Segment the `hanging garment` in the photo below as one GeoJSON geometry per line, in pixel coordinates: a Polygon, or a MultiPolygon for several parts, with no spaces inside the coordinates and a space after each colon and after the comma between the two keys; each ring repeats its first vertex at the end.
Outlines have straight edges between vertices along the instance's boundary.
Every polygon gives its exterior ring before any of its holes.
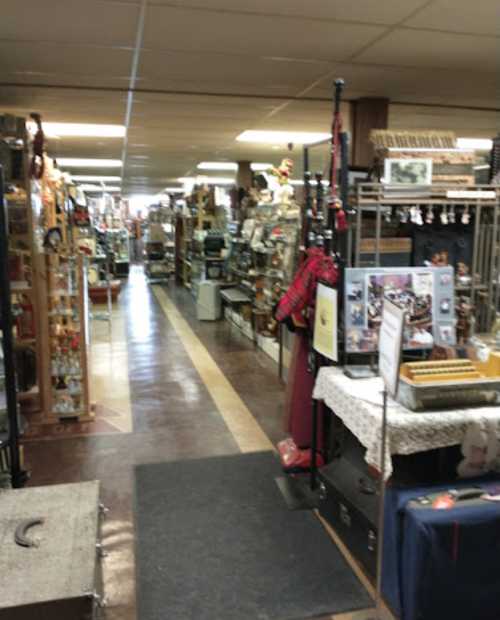
{"type": "MultiPolygon", "coordinates": [[[[298,448],[308,448],[311,442],[312,420],[312,393],[316,376],[308,370],[308,361],[310,346],[308,324],[313,325],[313,313],[318,280],[334,286],[338,280],[338,269],[332,257],[326,256],[321,248],[310,248],[307,252],[307,257],[298,270],[293,281],[279,303],[276,312],[276,320],[284,322],[292,318],[294,325],[303,327],[296,331],[289,369],[285,397],[284,420],[285,429],[289,431],[298,448]]],[[[318,414],[318,448],[322,447],[322,414],[318,414]]]]}
{"type": "Polygon", "coordinates": [[[337,283],[339,275],[337,266],[331,256],[326,256],[321,248],[314,247],[307,250],[307,256],[305,261],[301,265],[287,291],[280,301],[276,313],[276,319],[281,322],[290,317],[292,317],[300,322],[300,314],[305,310],[314,309],[317,284],[319,280],[332,286],[337,283]]]}

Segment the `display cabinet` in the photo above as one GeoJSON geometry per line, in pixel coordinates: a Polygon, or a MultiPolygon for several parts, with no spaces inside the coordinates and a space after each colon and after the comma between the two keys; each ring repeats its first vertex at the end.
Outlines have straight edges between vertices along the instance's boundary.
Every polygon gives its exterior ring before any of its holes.
{"type": "Polygon", "coordinates": [[[41,179],[32,181],[32,203],[39,206],[33,211],[38,215],[34,220],[35,229],[39,231],[38,239],[43,251],[43,269],[41,277],[40,297],[43,308],[42,321],[43,347],[46,357],[41,368],[41,377],[45,400],[43,422],[50,423],[69,418],[87,421],[94,418],[90,411],[87,359],[88,325],[87,260],[80,250],[80,238],[74,234],[69,188],[60,172],[52,167],[51,161],[47,158],[41,179]]]}
{"type": "Polygon", "coordinates": [[[65,418],[76,418],[83,420],[89,418],[90,411],[87,362],[88,328],[86,318],[88,313],[87,304],[87,288],[85,260],[82,255],[76,257],[57,254],[47,254],[48,313],[50,352],[50,389],[48,407],[49,416],[60,419],[65,418]]]}
{"type": "Polygon", "coordinates": [[[18,401],[25,412],[43,410],[45,406],[45,397],[42,378],[44,364],[46,364],[46,350],[44,346],[43,320],[44,310],[42,288],[44,264],[43,255],[43,235],[40,231],[38,212],[40,205],[32,200],[31,185],[28,173],[28,137],[24,118],[16,118],[19,139],[15,149],[8,149],[2,153],[1,163],[10,159],[8,181],[4,185],[4,199],[7,211],[7,230],[9,242],[7,260],[13,316],[14,344],[18,365],[18,401]]]}
{"type": "Polygon", "coordinates": [[[129,272],[130,262],[130,246],[129,233],[126,228],[120,228],[118,229],[108,229],[106,234],[107,236],[108,246],[112,261],[112,270],[114,275],[118,277],[127,277],[129,272]]]}
{"type": "Polygon", "coordinates": [[[4,199],[3,169],[0,165],[0,487],[7,486],[19,487],[23,485],[26,479],[26,475],[21,466],[21,452],[19,443],[20,425],[17,397],[17,385],[14,355],[14,330],[10,292],[10,285],[8,267],[8,244],[7,211],[4,199]]]}

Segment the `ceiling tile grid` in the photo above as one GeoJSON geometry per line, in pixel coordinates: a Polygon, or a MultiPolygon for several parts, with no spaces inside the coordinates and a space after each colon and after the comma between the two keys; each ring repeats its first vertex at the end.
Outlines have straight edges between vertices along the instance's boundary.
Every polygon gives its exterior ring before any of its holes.
{"type": "MultiPolygon", "coordinates": [[[[467,0],[334,0],[171,0],[19,0],[2,9],[0,28],[0,110],[25,115],[37,109],[47,121],[76,122],[129,123],[123,178],[126,191],[144,191],[195,170],[198,161],[222,158],[231,161],[246,159],[277,162],[288,153],[283,146],[243,144],[234,140],[245,129],[328,131],[331,121],[332,80],[338,75],[346,78],[346,98],[380,96],[405,103],[499,108],[500,2],[485,0],[475,4],[467,0]],[[134,49],[137,44],[138,73],[130,113],[126,115],[129,85],[134,65],[134,49]],[[139,31],[141,7],[145,8],[144,32],[139,31]]],[[[451,129],[464,136],[485,137],[495,134],[500,125],[499,112],[410,105],[390,105],[390,127],[451,129]]],[[[122,157],[122,140],[80,139],[49,140],[49,147],[56,156],[122,157]]],[[[349,105],[343,108],[344,126],[349,127],[349,105]]],[[[100,174],[98,169],[78,169],[79,173],[100,174]]],[[[302,150],[296,147],[291,155],[299,162],[302,150]]],[[[318,154],[318,167],[323,166],[323,155],[318,154]]]]}

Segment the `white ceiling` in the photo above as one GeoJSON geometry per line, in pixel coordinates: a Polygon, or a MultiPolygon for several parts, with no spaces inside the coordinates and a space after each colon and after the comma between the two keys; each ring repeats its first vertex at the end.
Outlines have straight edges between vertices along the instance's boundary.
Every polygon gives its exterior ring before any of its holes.
{"type": "MultiPolygon", "coordinates": [[[[266,146],[236,143],[234,138],[245,129],[256,128],[328,131],[331,120],[330,99],[333,79],[342,75],[346,82],[346,98],[384,96],[391,99],[389,122],[393,128],[451,129],[464,136],[489,137],[499,130],[500,2],[494,0],[382,0],[154,0],[18,0],[3,7],[0,25],[0,110],[25,115],[34,110],[42,113],[44,120],[128,124],[127,139],[52,139],[48,149],[57,156],[124,157],[124,189],[128,192],[153,192],[194,170],[198,161],[218,159],[278,162],[287,152],[266,146]]],[[[344,126],[349,127],[349,107],[344,105],[344,126]]],[[[293,153],[300,164],[300,148],[293,153]]],[[[96,174],[96,170],[77,171],[96,174]]]]}

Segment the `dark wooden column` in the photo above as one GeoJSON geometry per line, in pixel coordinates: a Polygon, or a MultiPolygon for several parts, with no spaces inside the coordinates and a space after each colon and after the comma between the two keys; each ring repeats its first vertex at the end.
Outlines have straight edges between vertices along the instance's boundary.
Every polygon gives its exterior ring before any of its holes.
{"type": "Polygon", "coordinates": [[[237,182],[237,186],[240,188],[248,189],[252,187],[252,171],[250,166],[251,162],[249,161],[238,161],[237,182]]]}
{"type": "Polygon", "coordinates": [[[353,131],[352,146],[352,165],[367,167],[372,166],[374,151],[369,139],[371,129],[386,129],[388,124],[389,98],[361,98],[353,102],[352,107],[353,116],[352,127],[353,131]]]}

